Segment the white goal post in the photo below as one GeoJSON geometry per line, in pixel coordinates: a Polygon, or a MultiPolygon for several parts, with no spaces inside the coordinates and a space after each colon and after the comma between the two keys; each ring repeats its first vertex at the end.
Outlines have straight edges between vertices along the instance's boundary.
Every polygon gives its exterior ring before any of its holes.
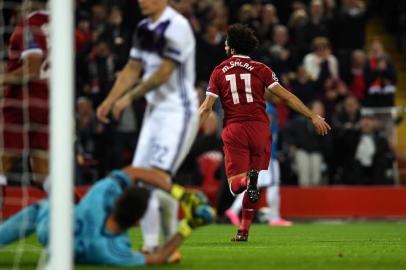
{"type": "Polygon", "coordinates": [[[74,79],[73,74],[74,67],[73,42],[73,31],[74,1],[70,0],[50,0],[50,16],[51,20],[50,45],[50,50],[51,76],[50,80],[51,98],[51,124],[50,129],[51,133],[50,150],[50,177],[51,181],[50,204],[51,211],[50,228],[50,261],[46,269],[59,270],[73,270],[73,198],[74,122],[73,114],[74,104],[73,100],[74,96],[73,83],[74,79]]]}

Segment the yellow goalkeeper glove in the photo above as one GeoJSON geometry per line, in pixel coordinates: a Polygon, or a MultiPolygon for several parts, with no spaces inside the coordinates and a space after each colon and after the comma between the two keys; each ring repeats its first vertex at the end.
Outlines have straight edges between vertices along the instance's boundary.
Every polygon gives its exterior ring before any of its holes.
{"type": "Polygon", "coordinates": [[[207,198],[204,194],[200,192],[198,193],[190,191],[188,191],[183,187],[179,185],[173,183],[170,193],[174,198],[180,202],[181,207],[184,212],[185,218],[191,220],[193,217],[193,212],[200,206],[207,203],[207,198]]]}
{"type": "Polygon", "coordinates": [[[189,237],[192,233],[193,229],[190,225],[187,219],[185,218],[181,220],[178,225],[178,232],[185,238],[189,237]]]}

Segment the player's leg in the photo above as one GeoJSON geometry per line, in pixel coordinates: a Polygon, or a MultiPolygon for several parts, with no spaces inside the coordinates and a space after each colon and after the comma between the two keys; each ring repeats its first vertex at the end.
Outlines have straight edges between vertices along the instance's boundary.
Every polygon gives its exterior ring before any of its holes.
{"type": "MultiPolygon", "coordinates": [[[[1,143],[2,143],[0,151],[0,175],[3,180],[7,181],[7,175],[11,170],[17,160],[21,157],[24,150],[24,146],[23,137],[24,137],[23,126],[22,112],[21,108],[15,107],[11,107],[1,106],[0,109],[0,127],[2,139],[1,143]]],[[[21,102],[18,100],[12,100],[16,102],[21,102]]]]}
{"type": "MultiPolygon", "coordinates": [[[[19,155],[12,153],[11,153],[4,152],[0,154],[0,190],[1,188],[0,195],[0,212],[1,214],[1,209],[2,209],[5,202],[5,191],[7,183],[7,176],[8,174],[11,170],[16,161],[19,157],[19,155]]],[[[0,214],[0,220],[0,222],[2,218],[0,214]]]]}
{"type": "Polygon", "coordinates": [[[25,208],[13,216],[8,219],[0,225],[0,248],[17,240],[25,237],[33,233],[36,227],[37,223],[37,219],[40,207],[39,204],[34,204],[25,208]]]}
{"type": "MultiPolygon", "coordinates": [[[[178,218],[179,202],[173,198],[170,194],[159,189],[157,189],[156,192],[159,201],[160,207],[161,221],[161,225],[163,233],[163,237],[165,242],[169,241],[178,231],[178,218]]],[[[168,259],[168,263],[178,263],[181,259],[181,255],[179,251],[175,251],[168,259]]]]}
{"type": "MultiPolygon", "coordinates": [[[[242,208],[243,197],[244,195],[245,194],[241,193],[236,196],[236,197],[233,203],[230,208],[225,211],[225,214],[234,225],[239,225],[240,221],[239,214],[242,208]]],[[[263,170],[259,172],[258,179],[258,186],[259,188],[269,186],[271,182],[271,171],[270,164],[268,170],[263,170]]]]}
{"type": "MultiPolygon", "coordinates": [[[[124,169],[124,171],[134,179],[138,178],[139,179],[150,178],[154,180],[158,178],[158,171],[152,171],[149,167],[149,160],[151,153],[153,139],[152,124],[150,117],[150,108],[147,108],[144,118],[143,123],[137,145],[132,164],[132,168],[124,169]]],[[[147,210],[144,216],[141,220],[140,223],[143,235],[143,250],[147,252],[151,252],[159,246],[159,228],[160,224],[159,201],[152,191],[149,201],[147,210]]],[[[168,175],[162,174],[162,179],[168,175]]]]}
{"type": "MultiPolygon", "coordinates": [[[[138,173],[134,175],[142,180],[149,178],[149,183],[153,183],[167,191],[171,191],[171,176],[176,170],[188,152],[196,135],[198,126],[198,117],[197,113],[189,116],[176,113],[169,115],[166,113],[155,111],[144,125],[142,130],[133,164],[134,167],[133,172],[138,173]]],[[[170,213],[171,216],[162,221],[169,223],[164,227],[171,228],[177,221],[177,204],[173,199],[170,208],[168,204],[166,213],[170,213]]],[[[143,243],[147,246],[153,246],[153,240],[159,237],[159,228],[153,227],[145,227],[145,232],[149,235],[146,239],[153,239],[147,243],[143,243]],[[154,229],[156,237],[151,237],[154,229]]],[[[156,221],[156,214],[146,215],[144,223],[149,224],[156,221]]],[[[151,209],[151,211],[156,211],[156,209],[151,209]]]]}
{"type": "Polygon", "coordinates": [[[280,207],[279,186],[280,170],[278,161],[276,160],[271,159],[270,165],[271,169],[270,171],[271,179],[272,179],[270,184],[267,189],[266,195],[267,203],[270,207],[271,209],[269,219],[271,225],[273,221],[276,221],[280,219],[280,207]]]}
{"type": "MultiPolygon", "coordinates": [[[[157,149],[165,149],[165,155],[161,155],[160,158],[154,158],[150,161],[152,166],[161,168],[164,171],[170,173],[169,177],[175,174],[189,152],[197,134],[199,122],[199,118],[197,111],[194,113],[183,113],[171,115],[170,122],[166,115],[159,117],[165,121],[160,124],[160,132],[157,137],[160,147],[157,149]]],[[[158,190],[157,194],[160,202],[162,216],[161,217],[162,227],[164,234],[165,241],[169,239],[175,235],[177,231],[178,217],[178,211],[179,205],[178,201],[168,194],[158,190]]],[[[176,252],[170,258],[171,262],[175,262],[180,260],[180,253],[176,252]]]]}
{"type": "Polygon", "coordinates": [[[310,177],[311,185],[313,186],[317,186],[321,184],[321,173],[322,159],[322,155],[319,153],[313,153],[309,155],[310,157],[310,172],[311,170],[310,177]]]}
{"type": "Polygon", "coordinates": [[[269,205],[271,209],[269,219],[269,224],[272,226],[291,226],[293,223],[280,217],[280,168],[278,160],[272,158],[270,163],[272,180],[271,183],[268,187],[266,193],[267,204],[269,205]]]}
{"type": "MultiPolygon", "coordinates": [[[[14,154],[8,154],[3,152],[0,157],[0,190],[1,188],[0,195],[0,213],[3,206],[3,205],[5,201],[5,188],[7,184],[7,175],[11,170],[13,166],[13,165],[18,158],[18,156],[14,154]]],[[[0,214],[0,216],[0,222],[2,218],[0,214]]]]}
{"type": "Polygon", "coordinates": [[[153,191],[150,197],[147,210],[140,222],[142,230],[144,243],[143,246],[143,251],[150,253],[156,251],[159,246],[159,236],[161,220],[160,218],[159,201],[155,191],[153,191]]]}
{"type": "Polygon", "coordinates": [[[224,128],[222,134],[223,145],[223,150],[225,158],[225,163],[226,173],[228,180],[230,191],[234,196],[243,192],[247,189],[248,183],[248,178],[247,173],[250,169],[250,154],[247,141],[246,135],[244,131],[244,126],[240,124],[230,124],[224,128]]]}
{"type": "Polygon", "coordinates": [[[233,225],[239,226],[240,224],[240,219],[239,215],[242,207],[243,197],[244,197],[244,193],[241,193],[236,196],[234,201],[230,208],[225,211],[225,215],[230,221],[233,225]]]}
{"type": "Polygon", "coordinates": [[[247,124],[245,127],[246,136],[250,145],[250,157],[249,164],[250,170],[247,174],[249,181],[247,190],[244,194],[242,205],[242,217],[239,229],[237,233],[232,240],[235,241],[247,241],[249,230],[258,208],[259,193],[257,183],[258,185],[258,177],[259,171],[268,169],[270,159],[271,137],[268,126],[264,124],[247,124]]]}
{"type": "Polygon", "coordinates": [[[48,178],[49,172],[49,151],[48,153],[49,146],[48,123],[48,109],[38,109],[30,108],[30,121],[33,126],[29,132],[30,148],[30,160],[32,172],[33,173],[32,177],[35,183],[38,187],[42,188],[47,192],[49,192],[50,182],[48,178]]]}
{"type": "Polygon", "coordinates": [[[309,156],[305,151],[298,149],[297,149],[295,153],[295,163],[297,168],[298,178],[298,182],[300,186],[305,187],[310,186],[310,177],[311,177],[310,173],[310,169],[309,156]]]}
{"type": "MultiPolygon", "coordinates": [[[[251,181],[252,174],[249,174],[250,168],[250,152],[248,146],[245,130],[243,129],[246,127],[239,124],[233,124],[228,126],[223,130],[222,137],[224,145],[223,149],[225,156],[226,173],[228,176],[228,180],[231,193],[235,196],[243,193],[242,198],[242,220],[236,235],[232,239],[232,241],[247,241],[249,225],[246,221],[253,218],[253,211],[247,204],[248,197],[247,192],[244,192],[251,181]]],[[[252,179],[254,183],[258,180],[252,179]]]]}
{"type": "Polygon", "coordinates": [[[49,177],[48,179],[49,171],[49,156],[48,151],[42,150],[32,150],[31,153],[30,158],[31,166],[33,174],[33,180],[35,181],[36,185],[42,188],[47,192],[49,192],[50,184],[49,177]]]}
{"type": "Polygon", "coordinates": [[[20,154],[4,151],[4,152],[0,154],[0,176],[3,182],[7,183],[7,175],[11,170],[13,166],[17,160],[20,156],[20,154]]]}
{"type": "Polygon", "coordinates": [[[158,189],[155,192],[158,198],[160,206],[161,216],[161,220],[163,232],[164,240],[166,241],[177,232],[177,221],[179,206],[179,202],[172,197],[168,193],[158,189]]]}

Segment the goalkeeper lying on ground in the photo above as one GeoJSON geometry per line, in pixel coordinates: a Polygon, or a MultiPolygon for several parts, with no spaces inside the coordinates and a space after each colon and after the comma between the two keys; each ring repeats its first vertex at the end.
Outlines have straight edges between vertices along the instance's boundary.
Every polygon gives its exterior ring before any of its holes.
{"type": "MultiPolygon", "coordinates": [[[[167,242],[155,253],[146,255],[132,250],[129,236],[127,230],[138,223],[146,210],[150,193],[147,189],[132,184],[132,169],[128,167],[122,170],[117,170],[95,184],[75,208],[74,215],[74,255],[76,263],[83,264],[117,265],[122,266],[138,266],[160,264],[166,263],[171,254],[178,248],[183,240],[190,235],[194,228],[210,223],[214,217],[214,210],[207,205],[194,193],[186,191],[181,186],[173,186],[168,191],[179,200],[185,214],[185,218],[179,222],[178,233],[167,242]]],[[[49,205],[47,199],[25,208],[0,225],[0,248],[20,238],[36,232],[39,240],[45,248],[49,242],[49,205]]]]}

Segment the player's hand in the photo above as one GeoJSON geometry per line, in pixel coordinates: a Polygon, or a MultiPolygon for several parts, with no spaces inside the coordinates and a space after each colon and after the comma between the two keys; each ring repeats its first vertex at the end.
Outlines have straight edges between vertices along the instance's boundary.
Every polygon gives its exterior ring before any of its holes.
{"type": "Polygon", "coordinates": [[[311,120],[316,130],[316,133],[323,136],[328,134],[328,133],[331,129],[331,127],[326,123],[324,118],[318,115],[313,115],[315,116],[312,116],[311,120]]]}
{"type": "Polygon", "coordinates": [[[112,103],[108,100],[106,100],[100,105],[99,105],[96,111],[96,115],[97,117],[102,123],[107,124],[111,121],[108,118],[108,116],[110,112],[112,107],[112,103]]]}
{"type": "Polygon", "coordinates": [[[202,205],[207,204],[208,200],[206,196],[203,193],[199,192],[194,192],[186,190],[185,188],[179,185],[175,184],[173,184],[171,189],[170,192],[171,195],[180,202],[180,205],[184,213],[185,218],[190,219],[193,217],[195,211],[198,207],[202,205]]]}
{"type": "Polygon", "coordinates": [[[113,115],[114,119],[119,120],[121,115],[122,111],[132,103],[132,97],[129,95],[125,95],[122,97],[116,102],[115,103],[113,107],[113,115]]]}

